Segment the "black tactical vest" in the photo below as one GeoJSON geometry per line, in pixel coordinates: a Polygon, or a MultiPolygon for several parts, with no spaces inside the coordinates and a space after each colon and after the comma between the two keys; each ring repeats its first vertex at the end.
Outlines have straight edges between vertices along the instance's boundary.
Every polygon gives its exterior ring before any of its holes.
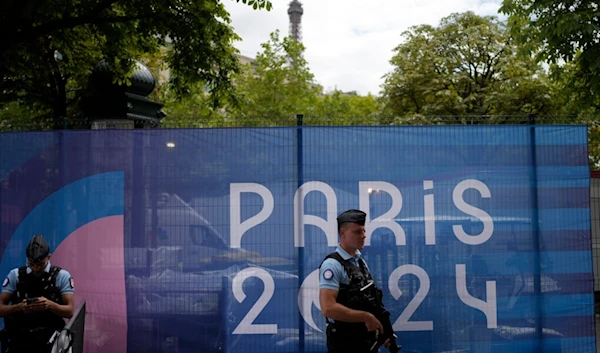
{"type": "MultiPolygon", "coordinates": [[[[324,261],[330,257],[341,263],[349,278],[348,284],[344,284],[340,283],[340,287],[337,298],[337,302],[349,308],[357,310],[364,310],[364,306],[368,304],[360,301],[361,296],[357,295],[361,288],[365,287],[371,281],[373,281],[372,277],[368,270],[364,261],[362,258],[358,260],[359,265],[358,267],[348,260],[344,260],[339,253],[333,252],[325,257],[324,261]]],[[[361,335],[365,336],[370,334],[367,330],[366,326],[363,322],[354,323],[338,321],[332,322],[328,320],[328,326],[333,326],[333,330],[345,335],[361,335]]],[[[326,330],[329,334],[331,329],[326,330]]]]}
{"type": "MultiPolygon", "coordinates": [[[[56,280],[61,268],[52,265],[49,272],[44,272],[39,277],[32,273],[27,273],[27,266],[21,266],[18,271],[18,282],[16,286],[16,291],[11,300],[13,304],[19,303],[28,298],[43,297],[62,305],[62,297],[60,291],[56,286],[56,280]]],[[[19,313],[5,317],[5,326],[9,334],[26,334],[29,332],[59,330],[63,329],[65,325],[64,319],[48,310],[47,311],[27,314],[23,313],[19,313]]]]}

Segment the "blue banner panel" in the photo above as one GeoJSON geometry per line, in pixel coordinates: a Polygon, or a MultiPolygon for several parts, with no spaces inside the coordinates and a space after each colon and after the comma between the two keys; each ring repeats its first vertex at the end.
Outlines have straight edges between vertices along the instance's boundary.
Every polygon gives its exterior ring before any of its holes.
{"type": "Polygon", "coordinates": [[[44,234],[53,249],[52,263],[68,269],[74,277],[76,303],[87,300],[85,353],[225,352],[232,353],[274,352],[307,353],[325,352],[325,320],[320,310],[318,266],[338,243],[336,216],[347,209],[358,208],[367,212],[367,237],[363,254],[384,297],[402,352],[595,352],[594,310],[587,135],[586,126],[518,126],[334,127],[71,131],[0,134],[0,268],[5,275],[13,268],[25,264],[25,246],[34,233],[44,234]]]}

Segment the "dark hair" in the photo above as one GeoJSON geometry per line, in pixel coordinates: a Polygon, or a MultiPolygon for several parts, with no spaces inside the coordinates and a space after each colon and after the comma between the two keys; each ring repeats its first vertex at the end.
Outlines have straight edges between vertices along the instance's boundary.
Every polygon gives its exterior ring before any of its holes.
{"type": "Polygon", "coordinates": [[[42,235],[36,233],[29,243],[26,249],[26,255],[29,260],[36,262],[38,262],[48,256],[50,252],[50,248],[48,244],[45,240],[42,235]]]}

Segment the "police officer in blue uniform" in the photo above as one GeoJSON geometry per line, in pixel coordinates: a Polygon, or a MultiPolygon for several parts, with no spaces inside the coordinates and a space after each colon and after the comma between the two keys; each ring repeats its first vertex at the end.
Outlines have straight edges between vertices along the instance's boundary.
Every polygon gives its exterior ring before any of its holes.
{"type": "MultiPolygon", "coordinates": [[[[377,334],[382,333],[383,329],[381,322],[371,313],[357,309],[360,305],[354,298],[350,298],[350,293],[366,286],[373,281],[367,265],[361,255],[360,249],[363,249],[366,236],[365,227],[366,215],[363,211],[351,209],[340,214],[337,218],[340,241],[335,251],[327,256],[321,264],[319,273],[320,283],[320,302],[322,313],[327,319],[327,343],[328,353],[368,353],[376,340],[377,334]]],[[[383,345],[389,346],[389,339],[383,345]]]]}
{"type": "Polygon", "coordinates": [[[63,329],[66,324],[64,318],[71,318],[74,311],[74,283],[69,272],[56,266],[50,264],[50,247],[41,235],[36,234],[26,248],[27,265],[12,270],[4,280],[0,297],[0,317],[4,318],[5,327],[2,331],[2,351],[6,353],[43,353],[50,352],[52,347],[51,340],[55,332],[63,329]]]}

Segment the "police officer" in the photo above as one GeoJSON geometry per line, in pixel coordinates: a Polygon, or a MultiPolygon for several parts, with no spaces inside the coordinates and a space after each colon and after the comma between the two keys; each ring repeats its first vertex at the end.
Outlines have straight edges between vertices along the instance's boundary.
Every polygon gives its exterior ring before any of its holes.
{"type": "MultiPolygon", "coordinates": [[[[367,285],[373,280],[366,263],[362,258],[360,250],[364,247],[364,242],[366,238],[365,227],[366,215],[363,211],[351,209],[340,214],[337,218],[340,241],[335,252],[328,255],[321,264],[319,273],[320,283],[320,302],[322,313],[327,319],[327,347],[329,353],[364,353],[369,352],[376,340],[376,334],[384,332],[381,322],[371,313],[353,308],[357,303],[350,301],[349,292],[362,288],[367,285]]],[[[389,339],[383,345],[389,346],[389,339]]]]}
{"type": "Polygon", "coordinates": [[[50,247],[41,235],[36,234],[26,248],[27,265],[12,270],[4,280],[0,300],[0,317],[4,318],[5,327],[2,333],[2,351],[10,353],[43,353],[50,352],[52,347],[50,342],[55,332],[63,329],[65,325],[65,318],[71,318],[74,311],[74,283],[69,272],[56,266],[50,264],[50,247]]]}

